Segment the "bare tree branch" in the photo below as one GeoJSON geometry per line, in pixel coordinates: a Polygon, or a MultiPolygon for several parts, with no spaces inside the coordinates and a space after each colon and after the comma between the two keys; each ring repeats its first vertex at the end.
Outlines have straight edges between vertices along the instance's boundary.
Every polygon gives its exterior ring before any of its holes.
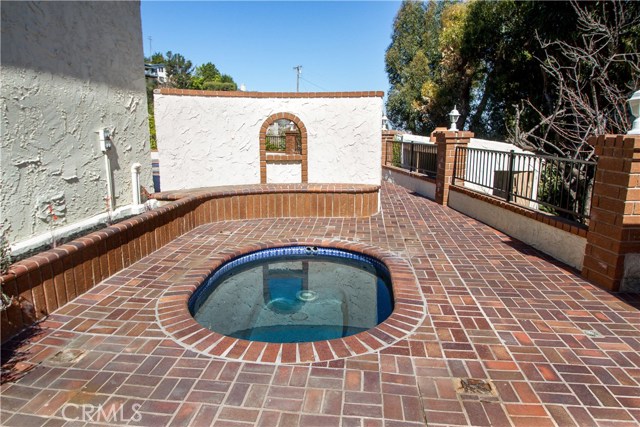
{"type": "Polygon", "coordinates": [[[530,102],[516,108],[516,117],[514,128],[509,133],[512,142],[521,146],[576,158],[592,158],[592,149],[586,142],[588,137],[595,134],[616,133],[625,134],[630,125],[626,109],[626,101],[630,93],[640,87],[640,53],[621,51],[622,38],[638,30],[640,19],[626,0],[603,2],[600,11],[572,0],[572,4],[577,16],[579,29],[582,35],[577,46],[561,40],[550,41],[543,40],[536,34],[537,39],[544,51],[544,58],[539,58],[543,71],[553,83],[557,95],[552,114],[545,114],[530,102]],[[527,108],[539,116],[539,123],[527,131],[520,129],[522,124],[521,117],[527,108]],[[619,82],[619,70],[625,67],[628,71],[629,80],[619,82]]]}

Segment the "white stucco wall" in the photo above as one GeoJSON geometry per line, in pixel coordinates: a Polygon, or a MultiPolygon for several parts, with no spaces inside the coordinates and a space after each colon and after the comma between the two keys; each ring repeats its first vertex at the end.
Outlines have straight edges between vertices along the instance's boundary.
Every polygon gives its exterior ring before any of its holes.
{"type": "Polygon", "coordinates": [[[110,153],[113,177],[116,209],[132,203],[130,166],[137,162],[141,164],[141,185],[152,189],[152,183],[139,2],[2,2],[1,77],[2,81],[1,96],[2,136],[0,143],[1,184],[0,189],[0,218],[10,242],[14,243],[106,212],[106,176],[103,156],[99,148],[97,129],[106,128],[112,131],[114,147],[110,153]],[[52,223],[48,205],[59,219],[52,223]]]}
{"type": "Polygon", "coordinates": [[[283,112],[294,114],[305,124],[308,138],[308,182],[313,183],[358,183],[379,185],[381,180],[381,131],[382,97],[304,98],[257,98],[246,94],[242,97],[183,96],[154,94],[155,115],[162,184],[162,190],[169,190],[224,185],[260,183],[259,135],[262,124],[272,114],[283,112]]]}
{"type": "Polygon", "coordinates": [[[383,179],[388,182],[401,186],[430,199],[435,199],[436,184],[425,180],[414,177],[389,169],[383,169],[383,179]]]}
{"type": "Polygon", "coordinates": [[[295,163],[267,163],[267,183],[301,183],[301,165],[300,161],[295,163]]]}
{"type": "Polygon", "coordinates": [[[464,194],[454,191],[450,191],[448,201],[449,207],[476,219],[528,244],[537,249],[581,271],[585,252],[586,238],[571,233],[518,214],[480,200],[475,199],[464,194]]]}

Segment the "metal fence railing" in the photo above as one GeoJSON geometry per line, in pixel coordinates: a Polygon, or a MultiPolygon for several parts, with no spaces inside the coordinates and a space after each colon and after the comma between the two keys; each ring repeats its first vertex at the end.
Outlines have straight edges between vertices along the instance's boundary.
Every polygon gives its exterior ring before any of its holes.
{"type": "Polygon", "coordinates": [[[457,146],[455,156],[454,183],[461,186],[462,182],[465,187],[501,198],[509,202],[546,212],[584,224],[588,224],[592,190],[596,169],[596,162],[534,154],[498,151],[457,146]]]}
{"type": "Polygon", "coordinates": [[[385,164],[403,168],[412,172],[416,171],[423,174],[435,177],[437,170],[437,146],[433,144],[409,142],[397,141],[394,140],[387,143],[385,164]]]}
{"type": "MultiPolygon", "coordinates": [[[[266,135],[265,139],[266,151],[275,152],[282,152],[286,151],[286,135],[266,135]]],[[[302,140],[300,135],[296,135],[296,139],[295,154],[302,154],[302,140]]]]}

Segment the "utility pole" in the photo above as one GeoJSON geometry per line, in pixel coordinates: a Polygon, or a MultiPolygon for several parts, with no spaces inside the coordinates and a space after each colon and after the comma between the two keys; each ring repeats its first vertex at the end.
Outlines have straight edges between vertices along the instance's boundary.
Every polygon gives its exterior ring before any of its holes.
{"type": "Polygon", "coordinates": [[[296,92],[299,92],[299,83],[302,67],[303,66],[299,65],[295,67],[292,68],[297,71],[296,88],[296,92]]]}
{"type": "Polygon", "coordinates": [[[150,58],[153,54],[152,45],[152,37],[150,36],[148,36],[149,44],[149,56],[150,58]]]}

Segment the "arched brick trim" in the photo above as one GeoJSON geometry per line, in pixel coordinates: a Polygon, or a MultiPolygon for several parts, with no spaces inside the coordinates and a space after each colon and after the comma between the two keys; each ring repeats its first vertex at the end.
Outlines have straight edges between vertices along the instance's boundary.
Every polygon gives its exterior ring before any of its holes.
{"type": "Polygon", "coordinates": [[[307,132],[306,127],[302,121],[296,116],[290,113],[284,113],[282,112],[273,114],[265,120],[261,127],[259,136],[260,148],[260,176],[262,184],[266,184],[267,180],[266,163],[267,165],[266,144],[266,132],[269,126],[277,120],[286,119],[294,122],[300,131],[301,135],[301,142],[302,150],[301,169],[301,179],[302,183],[308,183],[307,154],[307,132]]]}

